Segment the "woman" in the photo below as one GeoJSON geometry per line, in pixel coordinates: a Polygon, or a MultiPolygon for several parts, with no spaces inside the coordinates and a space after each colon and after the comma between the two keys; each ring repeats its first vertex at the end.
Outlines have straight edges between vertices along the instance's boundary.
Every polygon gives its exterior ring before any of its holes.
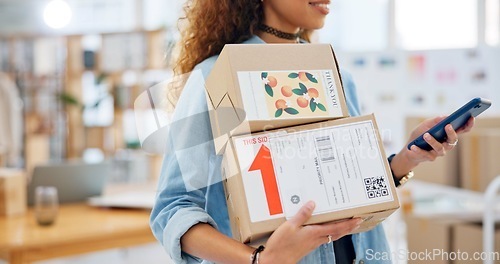
{"type": "MultiPolygon", "coordinates": [[[[232,263],[348,263],[366,261],[365,254],[367,250],[383,253],[389,251],[382,224],[370,231],[351,235],[361,223],[361,219],[353,219],[340,222],[303,226],[311,216],[314,206],[313,202],[306,203],[295,217],[281,225],[268,240],[264,250],[253,248],[230,238],[231,234],[220,172],[221,157],[214,154],[204,89],[202,85],[191,85],[184,88],[177,104],[174,117],[176,127],[170,135],[169,148],[175,151],[166,155],[160,180],[157,201],[151,216],[151,226],[154,233],[176,263],[197,263],[201,262],[232,263]]],[[[181,50],[175,69],[177,74],[184,74],[199,69],[207,77],[224,44],[231,43],[295,43],[308,41],[310,32],[323,26],[325,17],[329,12],[329,0],[192,0],[186,7],[187,27],[182,31],[181,50]]],[[[410,150],[404,148],[396,155],[391,157],[390,165],[396,181],[400,179],[421,162],[434,160],[438,156],[442,156],[456,144],[457,134],[450,126],[446,129],[449,143],[440,143],[431,137],[426,137],[426,141],[434,148],[430,151],[424,151],[415,146],[410,150]]],[[[348,74],[342,73],[350,115],[360,115],[354,84],[348,74]]],[[[414,130],[411,137],[416,137],[442,119],[441,117],[425,121],[414,130]]],[[[474,123],[472,118],[460,133],[470,130],[474,123]]],[[[380,260],[369,263],[391,262],[380,260]]]]}

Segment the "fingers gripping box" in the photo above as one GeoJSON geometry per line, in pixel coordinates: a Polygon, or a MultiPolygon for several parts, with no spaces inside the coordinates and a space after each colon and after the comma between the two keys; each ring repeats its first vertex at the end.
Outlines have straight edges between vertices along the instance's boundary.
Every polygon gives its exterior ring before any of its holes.
{"type": "Polygon", "coordinates": [[[207,100],[214,139],[216,152],[220,153],[224,150],[224,146],[231,136],[321,121],[349,116],[335,54],[329,44],[272,44],[268,45],[250,44],[237,44],[235,45],[225,45],[206,81],[207,100]]]}
{"type": "Polygon", "coordinates": [[[369,230],[385,219],[400,206],[390,170],[373,115],[334,120],[270,131],[233,137],[226,146],[222,164],[222,172],[233,236],[242,242],[251,242],[271,234],[280,224],[294,216],[303,204],[310,200],[315,201],[316,207],[312,217],[306,224],[320,223],[356,217],[365,219],[358,232],[369,230]]]}

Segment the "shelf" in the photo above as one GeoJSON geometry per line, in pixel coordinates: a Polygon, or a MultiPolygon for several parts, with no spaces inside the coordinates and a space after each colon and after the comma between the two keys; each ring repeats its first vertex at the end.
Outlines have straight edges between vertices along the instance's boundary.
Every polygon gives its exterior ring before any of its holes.
{"type": "Polygon", "coordinates": [[[5,71],[18,85],[24,105],[25,131],[24,164],[32,164],[30,155],[31,143],[36,141],[36,137],[46,136],[49,147],[45,148],[40,156],[47,159],[81,158],[84,150],[90,147],[100,148],[105,153],[111,155],[118,149],[126,147],[123,134],[123,111],[132,108],[134,99],[144,90],[154,83],[163,80],[151,79],[151,72],[165,72],[165,78],[170,76],[164,60],[166,48],[166,30],[160,29],[151,31],[141,30],[126,32],[113,32],[96,34],[100,40],[98,47],[92,51],[94,55],[94,68],[84,67],[84,52],[88,50],[83,41],[86,35],[22,35],[0,38],[0,71],[5,71]],[[86,89],[93,89],[93,83],[90,87],[83,84],[83,76],[90,72],[95,76],[106,75],[105,84],[107,92],[115,98],[114,113],[114,122],[106,127],[85,127],[84,123],[82,107],[65,103],[60,100],[59,94],[66,94],[82,105],[86,89]]]}

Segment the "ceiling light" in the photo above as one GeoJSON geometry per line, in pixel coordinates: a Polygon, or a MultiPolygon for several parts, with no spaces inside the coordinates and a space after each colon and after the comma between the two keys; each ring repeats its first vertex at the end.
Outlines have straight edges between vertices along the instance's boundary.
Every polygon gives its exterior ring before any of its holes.
{"type": "Polygon", "coordinates": [[[44,10],[43,16],[46,24],[50,27],[55,29],[59,29],[64,27],[68,25],[70,21],[72,16],[72,12],[70,7],[66,1],[60,0],[51,0],[47,5],[44,10]]]}

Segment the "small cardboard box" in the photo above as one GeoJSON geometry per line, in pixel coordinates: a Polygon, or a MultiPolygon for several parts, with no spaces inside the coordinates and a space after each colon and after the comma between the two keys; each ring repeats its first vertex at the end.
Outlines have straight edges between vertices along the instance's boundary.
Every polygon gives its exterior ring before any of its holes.
{"type": "Polygon", "coordinates": [[[28,179],[30,179],[34,169],[36,165],[47,163],[50,159],[50,136],[45,134],[34,134],[26,136],[25,147],[25,152],[26,168],[28,179]]]}
{"type": "Polygon", "coordinates": [[[27,202],[27,190],[26,175],[23,171],[15,169],[0,168],[0,215],[9,216],[22,214],[26,212],[27,202]]]}
{"type": "Polygon", "coordinates": [[[473,130],[478,129],[483,129],[500,128],[500,117],[498,116],[485,116],[487,117],[480,116],[475,119],[475,124],[473,130]]]}
{"type": "Polygon", "coordinates": [[[500,175],[500,163],[498,159],[500,156],[500,131],[497,129],[475,129],[468,133],[462,136],[460,140],[460,177],[461,187],[475,191],[484,192],[489,184],[496,176],[500,175]]]}
{"type": "MultiPolygon", "coordinates": [[[[454,226],[453,233],[453,252],[462,252],[462,257],[468,256],[467,263],[483,263],[482,259],[476,259],[476,257],[480,257],[482,255],[477,256],[477,254],[481,254],[484,250],[483,246],[483,227],[481,223],[462,223],[454,226]]],[[[492,263],[500,263],[500,225],[496,225],[495,229],[494,242],[494,252],[492,256],[495,261],[492,263]]],[[[486,252],[482,257],[485,258],[487,257],[486,252]]],[[[455,263],[461,263],[459,261],[455,263]]]]}
{"type": "Polygon", "coordinates": [[[268,45],[250,44],[246,45],[240,44],[235,45],[227,44],[223,49],[206,81],[207,100],[215,143],[216,152],[220,153],[231,136],[327,120],[349,116],[335,54],[329,44],[292,45],[288,44],[276,44],[268,45]]]}
{"type": "MultiPolygon", "coordinates": [[[[474,260],[474,253],[478,252],[479,254],[483,252],[483,242],[482,225],[479,223],[475,223],[449,218],[439,218],[412,216],[406,217],[408,249],[409,256],[415,256],[410,259],[404,259],[413,263],[482,263],[481,260],[474,260]]],[[[500,226],[497,225],[495,229],[495,252],[500,252],[500,226]]],[[[500,263],[499,259],[493,263],[500,263]]]]}
{"type": "Polygon", "coordinates": [[[392,176],[380,138],[374,115],[359,117],[345,118],[276,130],[233,137],[226,146],[222,163],[222,173],[233,237],[242,242],[252,242],[268,235],[287,219],[292,218],[302,205],[310,200],[315,200],[316,208],[308,224],[325,222],[356,217],[365,219],[358,232],[368,231],[400,207],[392,176]]]}
{"type": "Polygon", "coordinates": [[[418,258],[412,258],[408,256],[409,259],[403,259],[407,261],[411,260],[411,263],[450,263],[448,259],[442,259],[438,253],[449,253],[452,249],[452,242],[453,227],[458,221],[452,219],[438,218],[428,218],[409,215],[406,219],[408,251],[409,254],[417,254],[418,258]],[[430,252],[430,254],[424,254],[430,252]]]}

